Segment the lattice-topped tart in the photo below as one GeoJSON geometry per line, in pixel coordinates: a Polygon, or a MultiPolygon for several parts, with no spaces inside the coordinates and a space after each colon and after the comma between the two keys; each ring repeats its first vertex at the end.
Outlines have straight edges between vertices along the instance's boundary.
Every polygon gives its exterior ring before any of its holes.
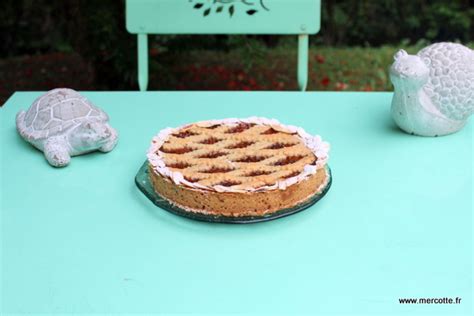
{"type": "Polygon", "coordinates": [[[329,175],[325,166],[328,158],[329,144],[322,141],[319,136],[311,136],[301,128],[282,124],[272,119],[252,117],[245,119],[231,119],[203,121],[176,128],[166,128],[153,138],[148,154],[151,183],[158,194],[173,204],[187,211],[214,215],[233,216],[260,216],[298,205],[321,191],[328,182],[329,175]]]}

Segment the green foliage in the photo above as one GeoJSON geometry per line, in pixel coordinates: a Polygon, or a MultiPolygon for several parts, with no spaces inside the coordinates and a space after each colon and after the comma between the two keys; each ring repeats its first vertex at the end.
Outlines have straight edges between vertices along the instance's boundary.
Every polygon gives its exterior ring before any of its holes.
{"type": "MultiPolygon", "coordinates": [[[[3,0],[0,12],[0,34],[2,34],[2,41],[0,41],[0,57],[8,57],[18,55],[40,53],[53,50],[57,51],[57,43],[65,44],[61,41],[64,26],[66,22],[67,16],[62,17],[58,20],[57,15],[61,6],[59,1],[31,0],[3,0]]],[[[60,48],[64,49],[64,45],[60,48]]]]}
{"type": "MultiPolygon", "coordinates": [[[[473,40],[474,18],[474,7],[471,0],[376,0],[322,0],[322,24],[321,33],[313,39],[315,43],[348,46],[399,44],[401,40],[406,39],[414,45],[421,39],[432,41],[456,41],[468,42],[473,40]]],[[[3,0],[0,12],[0,30],[2,37],[0,44],[0,57],[56,51],[67,51],[72,49],[83,49],[77,43],[88,44],[85,38],[89,39],[93,50],[99,50],[109,43],[108,50],[121,49],[128,49],[131,45],[124,42],[134,38],[125,31],[124,0],[79,1],[77,0],[63,1],[33,0],[3,0]]],[[[226,50],[236,47],[230,36],[190,36],[172,37],[157,37],[155,44],[159,46],[165,44],[174,47],[199,49],[214,48],[226,50]]],[[[261,37],[266,44],[276,42],[279,37],[261,37]]],[[[221,6],[221,1],[214,1],[217,8],[221,6]]],[[[192,0],[202,4],[211,1],[192,0]]],[[[231,5],[232,1],[225,0],[226,6],[231,5]]],[[[264,10],[259,5],[258,10],[264,10]]]]}
{"type": "MultiPolygon", "coordinates": [[[[0,43],[0,58],[56,52],[77,52],[94,68],[97,88],[112,89],[125,89],[136,88],[136,37],[125,30],[125,0],[107,0],[94,1],[90,0],[51,1],[45,0],[3,0],[0,12],[0,32],[2,36],[0,43]]],[[[321,33],[311,39],[312,43],[343,47],[348,46],[418,45],[422,46],[435,41],[457,41],[468,42],[473,40],[474,10],[471,0],[422,0],[418,1],[406,0],[322,0],[322,24],[321,33]]],[[[175,36],[166,36],[150,36],[150,74],[171,82],[180,82],[171,73],[167,67],[178,58],[176,52],[212,50],[224,55],[232,51],[238,51],[242,69],[247,72],[270,58],[271,54],[267,47],[275,47],[280,40],[280,47],[286,47],[286,41],[281,42],[282,36],[175,36]]],[[[224,6],[221,13],[218,4],[212,14],[228,14],[228,6],[224,6]]],[[[295,52],[296,44],[293,40],[290,51],[295,52]]],[[[386,81],[381,71],[377,71],[379,78],[386,81]]],[[[333,68],[334,73],[341,72],[337,68],[333,68]]],[[[199,4],[205,0],[194,0],[199,4]]],[[[222,63],[230,62],[225,59],[222,63]]]]}
{"type": "Polygon", "coordinates": [[[427,28],[425,37],[430,40],[450,40],[453,34],[458,34],[458,40],[463,41],[467,41],[471,39],[474,16],[474,7],[467,7],[461,5],[460,1],[454,1],[445,3],[437,2],[430,6],[426,15],[426,20],[427,28]]]}
{"type": "Polygon", "coordinates": [[[136,37],[130,34],[125,31],[125,22],[124,5],[123,1],[105,0],[99,1],[88,1],[82,2],[82,5],[76,7],[76,30],[80,30],[80,33],[73,30],[68,34],[69,38],[74,38],[74,49],[95,65],[97,80],[101,83],[107,84],[108,86],[113,85],[112,89],[123,89],[129,87],[136,82],[136,37]]]}
{"type": "Polygon", "coordinates": [[[415,43],[420,39],[427,39],[431,41],[454,41],[458,40],[464,42],[472,41],[474,14],[474,8],[470,0],[422,0],[418,1],[406,0],[380,0],[376,1],[368,0],[327,0],[322,2],[322,17],[321,42],[325,44],[338,45],[364,45],[377,46],[385,44],[397,44],[403,39],[408,39],[411,43],[415,43]]]}

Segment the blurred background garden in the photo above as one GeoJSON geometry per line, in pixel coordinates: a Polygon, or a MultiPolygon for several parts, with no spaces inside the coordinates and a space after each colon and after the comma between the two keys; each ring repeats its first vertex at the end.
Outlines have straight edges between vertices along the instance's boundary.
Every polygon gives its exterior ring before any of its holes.
{"type": "MultiPolygon", "coordinates": [[[[46,90],[58,87],[69,87],[79,90],[138,90],[136,76],[136,36],[128,33],[125,27],[125,4],[123,0],[54,0],[2,0],[0,14],[0,106],[14,91],[31,90],[46,90]]],[[[412,54],[432,42],[455,41],[473,47],[474,11],[474,0],[322,0],[322,20],[320,33],[310,38],[309,79],[308,90],[356,90],[369,91],[392,90],[387,71],[395,51],[402,47],[412,54]]],[[[296,36],[238,36],[210,35],[206,36],[150,36],[150,73],[149,90],[296,90],[296,36]]]]}

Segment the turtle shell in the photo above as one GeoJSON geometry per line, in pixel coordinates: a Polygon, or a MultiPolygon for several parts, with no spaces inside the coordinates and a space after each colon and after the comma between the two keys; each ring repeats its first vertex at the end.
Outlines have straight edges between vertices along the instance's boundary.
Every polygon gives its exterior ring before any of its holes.
{"type": "Polygon", "coordinates": [[[95,106],[84,97],[74,90],[62,88],[52,90],[36,99],[25,114],[24,119],[25,134],[35,139],[39,139],[56,135],[82,123],[85,120],[104,122],[108,120],[107,114],[95,106]]]}

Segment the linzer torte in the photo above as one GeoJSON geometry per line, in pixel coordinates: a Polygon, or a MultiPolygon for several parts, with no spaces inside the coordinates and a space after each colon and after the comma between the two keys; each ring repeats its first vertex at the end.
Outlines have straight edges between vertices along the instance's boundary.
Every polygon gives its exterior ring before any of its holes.
{"type": "Polygon", "coordinates": [[[299,127],[284,125],[273,119],[252,117],[245,119],[230,119],[203,121],[176,128],[166,128],[153,138],[148,154],[150,180],[156,193],[171,203],[187,211],[205,214],[237,217],[244,216],[261,216],[292,207],[304,202],[320,192],[327,184],[330,176],[326,165],[328,158],[329,144],[322,141],[320,136],[312,136],[299,127]]]}

